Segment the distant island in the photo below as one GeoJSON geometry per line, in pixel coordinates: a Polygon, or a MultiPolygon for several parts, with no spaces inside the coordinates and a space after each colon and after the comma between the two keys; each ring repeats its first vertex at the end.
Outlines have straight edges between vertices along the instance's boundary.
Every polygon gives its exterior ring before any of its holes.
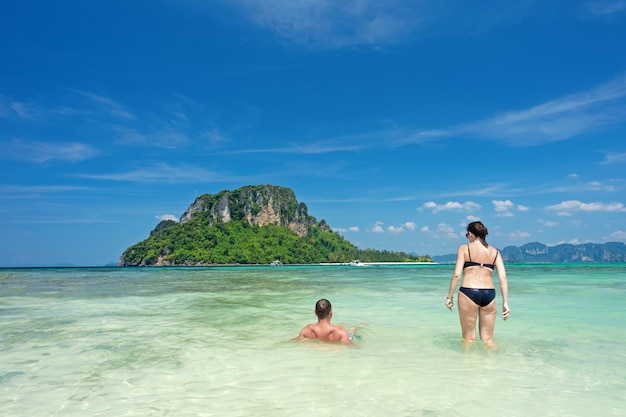
{"type": "Polygon", "coordinates": [[[315,217],[309,215],[306,204],[298,202],[293,191],[288,188],[270,185],[242,186],[235,190],[224,190],[216,194],[203,194],[196,199],[181,217],[179,222],[168,220],[161,221],[150,234],[148,238],[126,249],[120,258],[120,266],[193,266],[243,264],[269,264],[275,261],[279,264],[345,263],[357,259],[366,262],[432,262],[431,257],[383,250],[360,249],[332,230],[324,220],[318,222],[315,217]]]}
{"type": "MultiPolygon", "coordinates": [[[[619,242],[610,242],[602,244],[589,243],[576,245],[570,244],[562,244],[554,246],[550,246],[537,242],[531,242],[520,247],[514,246],[508,246],[502,249],[501,253],[504,261],[510,263],[561,263],[584,262],[626,262],[626,244],[619,242]]],[[[456,254],[448,254],[450,255],[433,256],[433,261],[441,263],[451,263],[455,262],[456,254]]]]}

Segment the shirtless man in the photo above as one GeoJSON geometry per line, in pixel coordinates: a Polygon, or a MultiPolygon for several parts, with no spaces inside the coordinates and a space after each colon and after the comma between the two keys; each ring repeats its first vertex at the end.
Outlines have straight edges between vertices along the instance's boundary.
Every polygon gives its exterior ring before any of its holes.
{"type": "Polygon", "coordinates": [[[318,322],[315,324],[308,324],[301,330],[297,340],[305,339],[318,339],[326,341],[338,341],[347,344],[352,344],[350,336],[348,332],[343,326],[331,324],[332,312],[331,302],[326,299],[319,299],[315,306],[315,313],[318,318],[318,322]]]}

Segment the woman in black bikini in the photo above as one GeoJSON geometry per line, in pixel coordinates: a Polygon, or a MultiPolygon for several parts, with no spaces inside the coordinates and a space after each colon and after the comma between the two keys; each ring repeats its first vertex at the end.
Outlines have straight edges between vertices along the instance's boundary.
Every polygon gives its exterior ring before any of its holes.
{"type": "Polygon", "coordinates": [[[503,305],[502,309],[503,319],[508,320],[510,313],[508,302],[508,286],[504,264],[498,250],[488,245],[486,241],[487,229],[482,222],[472,222],[467,227],[468,244],[459,246],[456,263],[445,304],[451,311],[454,304],[453,295],[463,274],[463,278],[457,300],[464,345],[467,349],[476,339],[476,323],[478,319],[480,339],[489,347],[494,346],[493,335],[497,311],[496,294],[492,277],[494,268],[497,271],[503,305]]]}

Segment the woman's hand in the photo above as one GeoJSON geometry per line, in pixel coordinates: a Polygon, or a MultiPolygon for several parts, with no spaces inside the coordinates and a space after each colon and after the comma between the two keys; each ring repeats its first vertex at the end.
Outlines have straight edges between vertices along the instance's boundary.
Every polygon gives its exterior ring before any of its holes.
{"type": "Polygon", "coordinates": [[[452,311],[452,307],[454,306],[453,299],[448,297],[446,300],[445,304],[447,308],[451,311],[452,311]]]}
{"type": "Polygon", "coordinates": [[[510,314],[510,309],[508,305],[508,303],[504,303],[502,309],[502,314],[503,318],[505,321],[509,318],[510,314]]]}

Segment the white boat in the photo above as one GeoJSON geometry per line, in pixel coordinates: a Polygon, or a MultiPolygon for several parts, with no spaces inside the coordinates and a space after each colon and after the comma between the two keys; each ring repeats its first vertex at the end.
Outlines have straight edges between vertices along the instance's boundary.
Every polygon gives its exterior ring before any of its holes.
{"type": "Polygon", "coordinates": [[[270,266],[281,266],[284,264],[281,261],[277,260],[276,260],[272,262],[271,261],[270,266]]]}
{"type": "Polygon", "coordinates": [[[366,264],[361,261],[357,259],[352,261],[348,264],[351,266],[366,266],[366,264]]]}

